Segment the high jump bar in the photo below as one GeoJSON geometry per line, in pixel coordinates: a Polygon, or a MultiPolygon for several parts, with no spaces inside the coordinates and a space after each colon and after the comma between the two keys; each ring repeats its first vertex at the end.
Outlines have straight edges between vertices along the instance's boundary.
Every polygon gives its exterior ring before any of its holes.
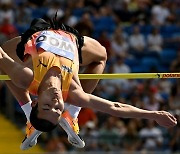
{"type": "MultiPolygon", "coordinates": [[[[79,74],[79,78],[82,79],[147,79],[164,78],[180,78],[180,73],[120,73],[116,74],[79,74]]],[[[5,75],[0,75],[0,80],[10,80],[9,76],[5,75]]]]}

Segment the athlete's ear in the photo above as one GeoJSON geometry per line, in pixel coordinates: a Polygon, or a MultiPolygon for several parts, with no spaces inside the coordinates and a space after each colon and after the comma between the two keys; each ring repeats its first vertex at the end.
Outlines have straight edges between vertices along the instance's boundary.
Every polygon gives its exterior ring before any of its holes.
{"type": "Polygon", "coordinates": [[[31,107],[35,107],[38,102],[37,99],[34,99],[31,104],[31,107]]]}

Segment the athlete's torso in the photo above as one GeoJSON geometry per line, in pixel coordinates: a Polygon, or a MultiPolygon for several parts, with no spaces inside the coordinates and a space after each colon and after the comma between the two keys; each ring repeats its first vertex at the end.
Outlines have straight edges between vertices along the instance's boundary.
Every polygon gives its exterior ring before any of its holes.
{"type": "Polygon", "coordinates": [[[78,61],[77,54],[78,54],[75,37],[71,34],[65,32],[61,30],[53,31],[55,30],[47,30],[45,31],[38,32],[34,34],[33,33],[31,40],[28,41],[25,47],[25,55],[27,54],[31,55],[33,66],[34,79],[33,80],[29,88],[29,92],[34,95],[37,95],[37,92],[40,84],[43,78],[50,68],[54,67],[58,67],[61,73],[62,77],[62,88],[63,98],[66,99],[71,81],[72,80],[73,72],[75,71],[78,61]]]}

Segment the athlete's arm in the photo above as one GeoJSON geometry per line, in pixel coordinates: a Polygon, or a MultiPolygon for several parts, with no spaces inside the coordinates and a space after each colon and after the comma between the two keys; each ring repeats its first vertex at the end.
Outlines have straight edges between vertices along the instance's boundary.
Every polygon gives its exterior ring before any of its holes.
{"type": "Polygon", "coordinates": [[[137,108],[133,106],[122,103],[109,101],[105,99],[89,94],[85,93],[82,89],[81,85],[79,84],[79,80],[77,76],[78,75],[74,75],[71,86],[69,92],[68,102],[73,104],[77,106],[85,107],[89,108],[110,114],[110,115],[125,118],[134,118],[149,119],[154,120],[160,125],[166,127],[171,127],[176,125],[177,123],[177,121],[175,117],[168,112],[164,111],[150,111],[137,108]]]}

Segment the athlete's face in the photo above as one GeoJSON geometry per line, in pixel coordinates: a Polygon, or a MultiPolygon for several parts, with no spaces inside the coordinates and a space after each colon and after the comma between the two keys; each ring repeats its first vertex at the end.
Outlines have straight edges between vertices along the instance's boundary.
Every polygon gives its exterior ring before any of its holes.
{"type": "Polygon", "coordinates": [[[62,91],[55,88],[50,88],[45,91],[43,91],[38,97],[38,101],[37,99],[38,105],[38,118],[44,119],[49,121],[55,124],[57,124],[59,122],[62,112],[64,108],[64,104],[62,96],[62,91]]]}

